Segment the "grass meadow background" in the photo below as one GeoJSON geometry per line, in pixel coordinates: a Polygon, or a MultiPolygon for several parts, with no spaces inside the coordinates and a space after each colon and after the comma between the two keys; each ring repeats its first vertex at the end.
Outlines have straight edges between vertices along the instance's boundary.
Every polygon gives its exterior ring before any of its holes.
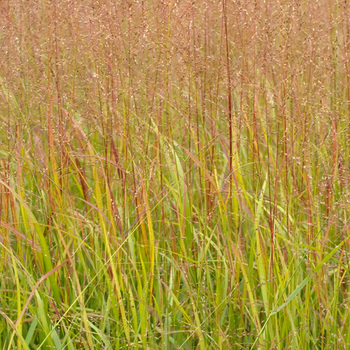
{"type": "Polygon", "coordinates": [[[4,349],[146,349],[150,350],[231,349],[350,349],[349,287],[350,210],[350,3],[345,0],[268,0],[264,1],[194,0],[77,1],[69,0],[8,0],[0,1],[0,347],[4,349]]]}

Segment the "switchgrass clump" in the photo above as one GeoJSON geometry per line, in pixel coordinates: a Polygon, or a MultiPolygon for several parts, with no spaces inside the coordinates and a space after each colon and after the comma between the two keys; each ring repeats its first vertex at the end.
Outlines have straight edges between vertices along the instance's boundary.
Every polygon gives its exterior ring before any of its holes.
{"type": "Polygon", "coordinates": [[[349,287],[350,119],[350,5],[345,1],[173,1],[33,1],[13,0],[0,2],[0,272],[0,347],[4,349],[179,349],[350,349],[349,287]]]}

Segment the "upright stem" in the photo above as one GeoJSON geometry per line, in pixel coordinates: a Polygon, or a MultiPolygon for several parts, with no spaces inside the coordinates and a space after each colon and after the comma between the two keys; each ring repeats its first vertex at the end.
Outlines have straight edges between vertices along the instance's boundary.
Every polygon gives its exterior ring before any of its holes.
{"type": "Polygon", "coordinates": [[[228,85],[227,91],[228,111],[227,110],[228,115],[229,129],[229,166],[230,188],[230,194],[232,194],[233,184],[233,150],[232,115],[232,98],[231,75],[230,69],[229,46],[228,34],[227,15],[227,11],[226,0],[222,1],[223,8],[223,12],[224,28],[225,34],[226,56],[227,83],[228,85]]]}

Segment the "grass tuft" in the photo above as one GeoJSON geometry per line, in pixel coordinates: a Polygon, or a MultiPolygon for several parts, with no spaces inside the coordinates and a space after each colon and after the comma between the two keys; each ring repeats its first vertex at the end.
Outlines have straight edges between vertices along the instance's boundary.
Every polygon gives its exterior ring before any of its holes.
{"type": "Polygon", "coordinates": [[[0,2],[0,220],[0,349],[146,349],[150,350],[265,349],[349,349],[350,189],[350,64],[350,5],[345,1],[160,1],[33,1],[13,0],[0,2]]]}

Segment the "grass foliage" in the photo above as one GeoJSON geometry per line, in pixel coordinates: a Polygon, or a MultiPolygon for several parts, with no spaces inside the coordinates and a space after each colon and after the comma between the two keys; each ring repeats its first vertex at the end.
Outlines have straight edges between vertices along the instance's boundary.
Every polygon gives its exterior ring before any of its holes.
{"type": "Polygon", "coordinates": [[[4,349],[147,349],[151,350],[260,349],[350,349],[349,291],[350,245],[349,201],[350,169],[350,7],[347,1],[286,1],[171,0],[107,1],[41,1],[5,0],[0,2],[0,347],[4,349]]]}

